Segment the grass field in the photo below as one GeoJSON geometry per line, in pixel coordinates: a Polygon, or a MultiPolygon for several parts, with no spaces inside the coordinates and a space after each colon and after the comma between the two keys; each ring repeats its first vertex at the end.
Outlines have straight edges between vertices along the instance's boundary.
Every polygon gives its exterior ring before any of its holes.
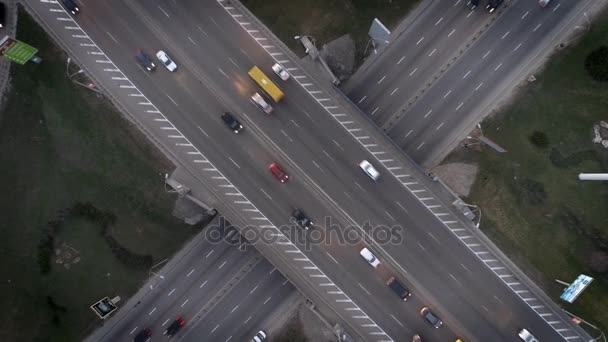
{"type": "Polygon", "coordinates": [[[314,37],[319,48],[324,44],[347,33],[351,34],[356,44],[356,59],[359,64],[363,59],[363,53],[369,40],[367,33],[374,17],[379,19],[391,31],[420,0],[318,0],[296,1],[264,0],[242,0],[241,2],[261,20],[287,45],[294,51],[304,52],[300,42],[293,39],[295,35],[309,35],[314,37]]]}
{"type": "Polygon", "coordinates": [[[43,63],[12,67],[12,89],[0,114],[0,160],[2,181],[0,185],[0,206],[3,220],[0,244],[0,301],[3,305],[0,315],[0,341],[79,341],[99,322],[88,306],[104,296],[127,298],[139,288],[148,275],[148,269],[128,267],[114,256],[96,224],[80,218],[71,218],[64,221],[55,237],[54,248],[62,251],[62,255],[52,259],[50,273],[42,275],[38,262],[38,246],[49,221],[57,219],[60,211],[71,207],[77,202],[90,202],[97,208],[116,216],[116,222],[108,227],[108,233],[125,248],[136,254],[149,255],[155,263],[171,255],[196,232],[171,216],[174,198],[163,191],[163,176],[174,167],[161,156],[131,124],[120,116],[106,100],[98,99],[94,93],[68,81],[65,72],[66,56],[48,38],[29,16],[21,15],[19,21],[18,38],[39,48],[43,63]],[[55,263],[60,258],[64,264],[55,263]]]}
{"type": "Polygon", "coordinates": [[[467,152],[465,157],[479,164],[481,169],[467,202],[481,204],[483,215],[481,227],[498,246],[509,255],[557,301],[564,286],[557,284],[554,279],[572,281],[580,272],[592,276],[595,280],[587,291],[572,305],[561,302],[566,310],[573,312],[608,331],[608,182],[582,182],[577,179],[578,173],[608,173],[608,150],[592,143],[592,125],[600,120],[608,120],[608,83],[601,84],[591,80],[584,68],[585,57],[592,51],[602,45],[608,45],[608,16],[606,12],[580,42],[553,57],[544,71],[536,75],[537,81],[522,88],[511,104],[483,123],[484,134],[506,148],[508,153],[499,155],[486,147],[482,153],[467,152]],[[530,138],[535,131],[545,133],[548,145],[542,147],[532,144],[530,138]]]}

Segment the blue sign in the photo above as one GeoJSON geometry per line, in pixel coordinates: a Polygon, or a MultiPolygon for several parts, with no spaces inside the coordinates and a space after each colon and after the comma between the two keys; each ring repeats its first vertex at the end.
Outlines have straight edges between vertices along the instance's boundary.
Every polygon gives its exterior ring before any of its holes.
{"type": "Polygon", "coordinates": [[[575,300],[582,292],[594,279],[590,277],[582,274],[577,277],[577,278],[563,293],[559,298],[572,304],[575,300]]]}

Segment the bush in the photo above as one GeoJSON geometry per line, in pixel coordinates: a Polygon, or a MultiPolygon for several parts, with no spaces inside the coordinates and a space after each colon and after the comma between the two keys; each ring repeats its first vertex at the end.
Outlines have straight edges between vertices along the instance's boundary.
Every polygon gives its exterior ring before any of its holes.
{"type": "Polygon", "coordinates": [[[513,191],[517,201],[521,203],[533,205],[539,205],[545,202],[547,195],[543,184],[534,180],[528,179],[521,179],[514,183],[514,187],[513,191]]]}
{"type": "Polygon", "coordinates": [[[540,131],[535,131],[530,135],[529,139],[532,144],[539,148],[545,148],[547,147],[549,143],[547,135],[544,132],[540,131]]]}
{"type": "Polygon", "coordinates": [[[608,46],[602,46],[597,49],[593,51],[586,57],[585,62],[585,68],[592,79],[597,81],[604,82],[608,81],[608,46]]]}

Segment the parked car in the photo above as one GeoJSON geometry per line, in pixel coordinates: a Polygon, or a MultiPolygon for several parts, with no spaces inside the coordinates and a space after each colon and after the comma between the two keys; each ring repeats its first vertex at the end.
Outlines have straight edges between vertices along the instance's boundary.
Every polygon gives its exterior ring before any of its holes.
{"type": "Polygon", "coordinates": [[[243,127],[239,121],[229,112],[224,112],[221,116],[222,119],[225,124],[235,133],[239,133],[243,128],[243,127]]]}
{"type": "Polygon", "coordinates": [[[268,103],[259,93],[255,93],[251,96],[251,100],[262,110],[267,114],[270,114],[273,110],[272,106],[268,104],[268,103]]]}
{"type": "Polygon", "coordinates": [[[394,276],[391,276],[387,281],[386,283],[396,294],[400,296],[401,299],[405,301],[411,296],[411,292],[398,281],[394,276]]]}
{"type": "Polygon", "coordinates": [[[151,335],[151,331],[149,328],[145,328],[138,332],[138,333],[133,340],[133,342],[145,342],[151,335]]]}
{"type": "Polygon", "coordinates": [[[289,175],[276,163],[271,163],[269,166],[269,170],[281,183],[285,183],[289,180],[289,175]]]}
{"type": "Polygon", "coordinates": [[[156,55],[156,56],[161,62],[169,71],[173,72],[177,69],[177,65],[175,63],[163,50],[159,50],[156,55]]]}
{"type": "Polygon", "coordinates": [[[368,248],[363,248],[360,252],[360,254],[369,264],[375,268],[379,266],[380,262],[371,252],[368,248]]]}
{"type": "Polygon", "coordinates": [[[73,0],[63,0],[63,3],[65,7],[68,11],[74,15],[78,14],[79,12],[79,8],[73,0]]]}
{"type": "Polygon", "coordinates": [[[292,222],[296,223],[302,228],[306,230],[310,229],[314,224],[304,213],[303,211],[297,208],[292,212],[291,217],[292,222]]]}
{"type": "Polygon", "coordinates": [[[432,313],[428,307],[423,307],[420,311],[420,315],[429,323],[435,328],[439,328],[443,323],[437,316],[432,313]]]}
{"type": "Polygon", "coordinates": [[[373,180],[375,181],[380,177],[380,173],[375,169],[373,165],[366,160],[364,160],[359,163],[360,168],[373,180]]]}
{"type": "Polygon", "coordinates": [[[275,63],[272,67],[273,71],[284,81],[287,81],[290,77],[289,73],[285,70],[281,64],[277,63],[275,63]]]}
{"type": "Polygon", "coordinates": [[[266,333],[262,330],[260,330],[253,338],[251,341],[252,342],[262,342],[266,341],[267,337],[266,333]]]}
{"type": "Polygon", "coordinates": [[[140,49],[138,49],[135,56],[140,65],[150,72],[154,70],[155,70],[155,65],[149,57],[140,49]]]}
{"type": "Polygon", "coordinates": [[[165,330],[164,335],[172,336],[176,334],[185,324],[186,323],[184,319],[178,316],[169,327],[165,330]]]}

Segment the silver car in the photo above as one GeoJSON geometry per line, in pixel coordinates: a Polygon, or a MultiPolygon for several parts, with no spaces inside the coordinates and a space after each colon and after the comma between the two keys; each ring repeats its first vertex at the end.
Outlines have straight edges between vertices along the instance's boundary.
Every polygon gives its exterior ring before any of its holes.
{"type": "Polygon", "coordinates": [[[375,169],[373,165],[366,160],[364,160],[359,163],[360,168],[373,180],[375,181],[380,177],[380,173],[375,169]]]}

